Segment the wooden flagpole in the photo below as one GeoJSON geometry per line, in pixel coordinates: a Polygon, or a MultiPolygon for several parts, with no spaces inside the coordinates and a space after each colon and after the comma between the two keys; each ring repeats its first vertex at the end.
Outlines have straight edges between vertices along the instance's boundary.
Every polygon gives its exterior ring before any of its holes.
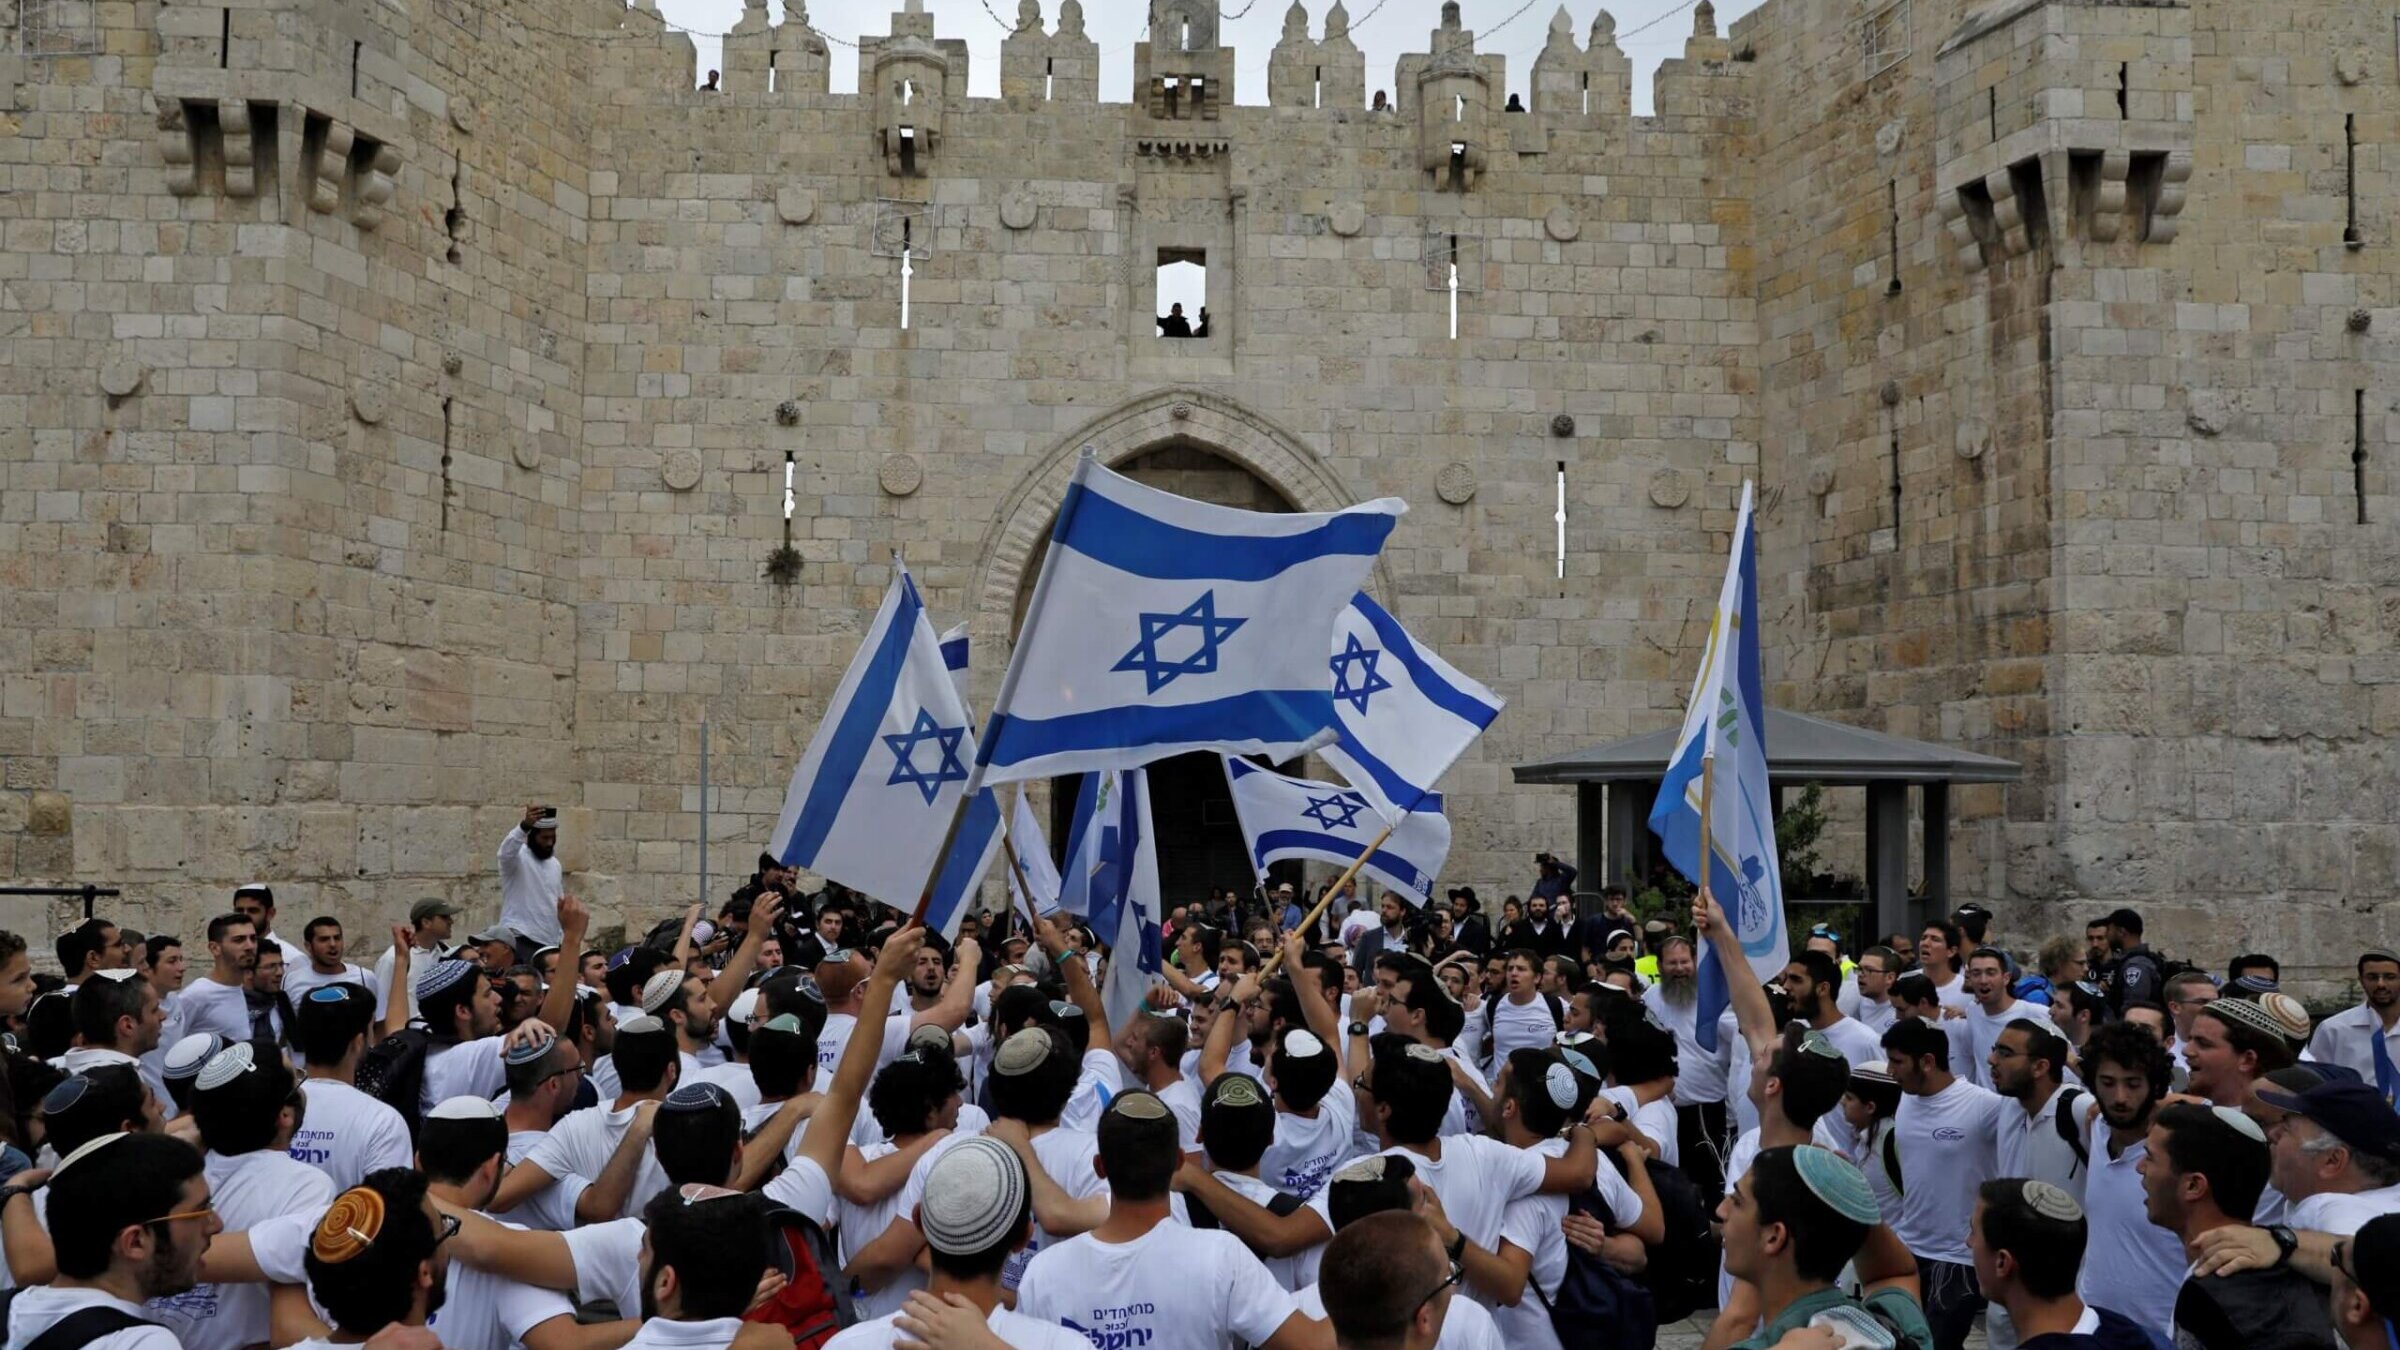
{"type": "MultiPolygon", "coordinates": [[[[1299,930],[1305,932],[1317,923],[1333,899],[1347,883],[1351,882],[1366,862],[1394,832],[1396,825],[1387,825],[1381,833],[1369,843],[1361,854],[1325,893],[1302,921],[1299,930]]],[[[1282,951],[1279,946],[1277,951],[1269,958],[1260,971],[1262,981],[1273,974],[1281,963],[1282,951]]]]}

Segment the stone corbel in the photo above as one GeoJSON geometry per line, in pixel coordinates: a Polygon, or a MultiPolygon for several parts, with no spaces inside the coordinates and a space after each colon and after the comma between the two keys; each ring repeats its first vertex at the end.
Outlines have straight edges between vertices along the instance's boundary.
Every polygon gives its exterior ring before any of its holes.
{"type": "Polygon", "coordinates": [[[361,230],[375,230],[384,219],[385,211],[396,192],[396,182],[402,160],[397,148],[387,143],[377,145],[374,156],[356,184],[349,219],[361,230]]]}
{"type": "Polygon", "coordinates": [[[309,188],[309,207],[316,212],[330,214],[340,207],[349,156],[355,142],[355,135],[350,127],[338,121],[329,123],[313,164],[305,166],[309,188]]]}
{"type": "Polygon", "coordinates": [[[176,98],[161,99],[156,118],[160,147],[167,174],[167,188],[175,196],[191,196],[197,192],[196,164],[188,123],[182,102],[176,98]]]}
{"type": "Polygon", "coordinates": [[[2030,250],[2029,227],[2022,214],[2023,203],[2019,200],[2010,171],[2004,168],[1985,175],[1984,182],[1993,204],[1995,226],[2000,242],[2001,251],[2006,256],[2021,256],[2030,250]]]}
{"type": "Polygon", "coordinates": [[[2130,168],[2130,153],[2120,150],[2109,150],[2102,154],[2094,213],[2088,227],[2092,240],[2111,243],[2120,237],[2128,198],[2128,180],[2130,168]]]}
{"type": "Polygon", "coordinates": [[[2168,153],[2147,241],[2153,243],[2169,243],[2176,237],[2179,231],[2179,218],[2187,200],[2189,180],[2193,169],[2192,153],[2185,150],[2168,153]]]}
{"type": "Polygon", "coordinates": [[[256,175],[251,115],[248,101],[241,99],[220,99],[217,104],[225,167],[225,187],[227,196],[235,198],[249,198],[256,195],[256,175]]]}

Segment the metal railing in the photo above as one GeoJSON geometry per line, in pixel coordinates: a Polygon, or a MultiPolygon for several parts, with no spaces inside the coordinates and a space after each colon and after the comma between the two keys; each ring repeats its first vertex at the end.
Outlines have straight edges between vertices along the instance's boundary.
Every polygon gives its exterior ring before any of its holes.
{"type": "Polygon", "coordinates": [[[101,898],[117,898],[123,893],[117,888],[87,884],[80,886],[0,886],[0,896],[39,897],[55,898],[68,897],[81,899],[85,919],[95,917],[96,901],[101,898]]]}

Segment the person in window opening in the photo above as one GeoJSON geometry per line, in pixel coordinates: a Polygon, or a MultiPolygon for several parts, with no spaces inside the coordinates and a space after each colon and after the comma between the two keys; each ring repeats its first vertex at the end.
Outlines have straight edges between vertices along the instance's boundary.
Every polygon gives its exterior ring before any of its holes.
{"type": "Polygon", "coordinates": [[[1511,113],[1523,113],[1527,111],[1523,104],[1519,94],[1511,93],[1506,104],[1505,111],[1511,113]]]}
{"type": "Polygon", "coordinates": [[[1210,328],[1209,311],[1204,304],[1199,311],[1197,323],[1192,329],[1191,336],[1195,338],[1205,338],[1209,336],[1210,328]]]}
{"type": "Polygon", "coordinates": [[[1372,111],[1380,113],[1389,111],[1390,107],[1387,92],[1379,88],[1373,96],[1372,111]]]}
{"type": "Polygon", "coordinates": [[[1189,338],[1194,336],[1190,321],[1184,316],[1183,307],[1180,303],[1173,303],[1170,309],[1170,313],[1157,321],[1160,329],[1159,336],[1166,338],[1189,338]]]}
{"type": "Polygon", "coordinates": [[[720,92],[720,71],[712,69],[708,71],[706,82],[700,89],[704,92],[720,92]]]}

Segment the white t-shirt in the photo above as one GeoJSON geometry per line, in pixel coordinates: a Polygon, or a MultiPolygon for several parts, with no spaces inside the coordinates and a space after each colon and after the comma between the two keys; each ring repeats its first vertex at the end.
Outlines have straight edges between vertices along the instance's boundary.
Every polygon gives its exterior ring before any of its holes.
{"type": "MultiPolygon", "coordinates": [[[[283,1153],[263,1149],[230,1157],[209,1151],[203,1164],[215,1209],[227,1232],[243,1232],[277,1216],[303,1214],[320,1217],[337,1192],[326,1174],[283,1153]]],[[[269,1339],[269,1293],[267,1285],[250,1283],[201,1283],[184,1293],[147,1302],[148,1315],[174,1328],[186,1350],[232,1350],[269,1339]]]]}
{"type": "Polygon", "coordinates": [[[791,1160],[761,1191],[771,1202],[788,1207],[823,1227],[830,1222],[835,1206],[835,1195],[829,1178],[813,1157],[800,1157],[791,1160]]]}
{"type": "MultiPolygon", "coordinates": [[[[1504,1340],[1492,1313],[1470,1298],[1454,1296],[1450,1301],[1433,1350],[1511,1350],[1511,1343],[1504,1340]]],[[[1313,1283],[1294,1295],[1299,1311],[1316,1320],[1327,1321],[1320,1285],[1313,1283]]]]}
{"type": "Polygon", "coordinates": [[[563,864],[554,851],[547,859],[536,858],[530,850],[526,830],[520,824],[512,828],[498,847],[498,868],[502,889],[501,922],[538,945],[558,945],[563,935],[556,907],[563,889],[563,864]]]}
{"type": "Polygon", "coordinates": [[[445,1045],[428,1046],[422,1077],[421,1112],[429,1112],[441,1102],[455,1096],[469,1095],[489,1100],[506,1090],[506,1066],[502,1056],[503,1038],[496,1036],[445,1045]]]}
{"type": "MultiPolygon", "coordinates": [[[[591,1184],[590,1179],[571,1175],[560,1178],[517,1205],[509,1214],[510,1219],[535,1230],[562,1232],[577,1226],[575,1207],[581,1195],[591,1184]]],[[[509,1134],[506,1155],[512,1166],[522,1162],[548,1137],[548,1131],[516,1131],[509,1134]]]]}
{"type": "Polygon", "coordinates": [[[1277,1110],[1274,1139],[1260,1159],[1259,1174],[1271,1185],[1305,1199],[1312,1197],[1333,1173],[1356,1155],[1353,1136],[1357,1126],[1356,1101],[1349,1084],[1337,1080],[1319,1101],[1312,1118],[1277,1110]]]}
{"type": "MultiPolygon", "coordinates": [[[[1278,1285],[1290,1292],[1315,1283],[1325,1243],[1317,1243],[1294,1255],[1277,1257],[1261,1256],[1261,1260],[1278,1285]]],[[[1224,1170],[1212,1171],[1214,1178],[1239,1195],[1262,1207],[1270,1207],[1278,1194],[1277,1188],[1259,1178],[1224,1170]]]]}
{"type": "Polygon", "coordinates": [[[1987,1014],[1978,1003],[1969,1002],[1963,1021],[1968,1029],[1968,1062],[1965,1066],[1953,1065],[1952,1071],[1985,1087],[1990,1087],[1989,1056],[2000,1035],[2010,1022],[2020,1019],[2030,1020],[2045,1026],[2052,1026],[2048,1009],[2042,1005],[2015,999],[1999,1014],[1987,1014]]]}
{"type": "Polygon", "coordinates": [[[1844,1055],[1853,1070],[1886,1059],[1879,1032],[1855,1016],[1845,1016],[1819,1031],[1844,1055]]]}
{"type": "MultiPolygon", "coordinates": [[[[1002,1342],[1016,1350],[1093,1350],[1093,1341],[1055,1323],[1038,1320],[996,1305],[986,1322],[1002,1342]]],[[[860,1322],[838,1333],[825,1345],[824,1350],[892,1350],[904,1336],[895,1325],[896,1313],[860,1322]]]]}
{"type": "Polygon", "coordinates": [[[1600,1095],[1622,1106],[1632,1127],[1658,1146],[1660,1160],[1670,1166],[1679,1166],[1679,1120],[1672,1097],[1660,1097],[1646,1104],[1639,1103],[1637,1095],[1631,1087],[1609,1086],[1600,1089],[1600,1095]]]}
{"type": "MultiPolygon", "coordinates": [[[[1044,1171],[1069,1199],[1082,1199],[1109,1191],[1096,1171],[1097,1143],[1094,1132],[1058,1126],[1032,1137],[1031,1146],[1044,1171]]],[[[1033,1258],[1054,1241],[1041,1227],[1038,1220],[1031,1224],[1028,1244],[1010,1256],[1002,1274],[1003,1288],[1015,1290],[1033,1258]]]]}
{"type": "Polygon", "coordinates": [[[1524,1048],[1544,1049],[1554,1045],[1561,1024],[1552,1020],[1547,1000],[1537,992],[1527,1003],[1519,1004],[1504,995],[1489,1003],[1491,1031],[1485,1062],[1495,1074],[1511,1052],[1524,1048]]]}
{"type": "Polygon", "coordinates": [[[745,1112],[759,1105],[763,1099],[747,1063],[729,1062],[701,1067],[690,1054],[683,1054],[679,1085],[701,1082],[717,1085],[745,1112]]]}
{"type": "MultiPolygon", "coordinates": [[[[1545,1174],[1545,1157],[1484,1136],[1464,1135],[1439,1139],[1441,1157],[1437,1160],[1404,1146],[1383,1150],[1379,1156],[1405,1155],[1414,1166],[1416,1178],[1436,1193],[1451,1224],[1471,1241],[1488,1252],[1497,1250],[1508,1205],[1539,1193],[1545,1174]]],[[[1321,1190],[1308,1202],[1331,1232],[1330,1187],[1321,1190]]]]}
{"type": "MultiPolygon", "coordinates": [[[[862,1205],[836,1196],[837,1257],[845,1269],[900,1216],[900,1191],[896,1190],[878,1201],[862,1205]]],[[[924,1276],[913,1265],[900,1271],[888,1284],[877,1290],[855,1290],[854,1303],[858,1316],[879,1318],[897,1311],[912,1290],[926,1286],[924,1276]]],[[[860,1146],[862,1161],[871,1162],[896,1152],[897,1146],[887,1141],[860,1146]]],[[[947,1137],[925,1152],[930,1155],[948,1141],[947,1137]]]]}
{"type": "Polygon", "coordinates": [[[1177,1120],[1179,1146],[1186,1154],[1200,1150],[1198,1138],[1202,1103],[1198,1089],[1187,1078],[1179,1078],[1158,1091],[1156,1095],[1177,1120]]]}
{"type": "Polygon", "coordinates": [[[727,1318],[702,1321],[672,1321],[662,1318],[653,1318],[643,1324],[639,1331],[626,1342],[622,1350],[726,1350],[747,1325],[740,1318],[727,1318]]]}
{"type": "Polygon", "coordinates": [[[1878,1038],[1897,1021],[1898,1011],[1889,1000],[1888,996],[1881,1002],[1869,1000],[1861,996],[1855,1011],[1849,1012],[1849,1016],[1860,1022],[1878,1038]]]}
{"type": "Polygon", "coordinates": [[[1938,1001],[1944,1008],[1956,1008],[1964,1011],[1973,1006],[1972,996],[1967,992],[1963,974],[1951,972],[1948,984],[1940,983],[1936,971],[1920,970],[1934,983],[1938,1001]]]}
{"type": "Polygon", "coordinates": [[[1723,1101],[1727,1092],[1726,1079],[1732,1047],[1721,1037],[1714,1051],[1703,1048],[1697,1038],[1697,1000],[1679,1005],[1667,998],[1664,984],[1654,984],[1641,996],[1644,1003],[1660,1023],[1668,1028],[1675,1037],[1678,1057],[1674,1104],[1683,1105],[1723,1101]]]}
{"type": "MultiPolygon", "coordinates": [[[[818,1044],[819,1076],[817,1081],[820,1086],[829,1085],[857,1024],[855,1013],[836,1013],[828,1016],[821,1031],[818,1044]]],[[[897,1015],[885,1018],[882,1042],[875,1067],[878,1071],[905,1053],[913,1017],[897,1015]]]]}
{"type": "MultiPolygon", "coordinates": [[[[569,1112],[560,1119],[522,1161],[538,1166],[556,1180],[575,1175],[590,1183],[599,1179],[633,1121],[637,1106],[616,1110],[602,1105],[569,1112]]],[[[652,1150],[645,1145],[644,1156],[620,1216],[635,1217],[653,1196],[667,1187],[667,1179],[652,1150]]]]}
{"type": "Polygon", "coordinates": [[[310,991],[326,985],[345,982],[356,983],[366,988],[370,994],[377,994],[380,1003],[379,984],[375,976],[363,967],[345,962],[334,974],[323,974],[316,971],[312,962],[305,960],[287,966],[283,990],[296,1009],[310,991]]]}
{"type": "Polygon", "coordinates": [[[2296,1230],[2321,1232],[2340,1237],[2354,1236],[2365,1224],[2380,1216],[2400,1212],[2400,1185],[2355,1193],[2320,1193],[2289,1204],[2285,1223],[2296,1230]]]}
{"type": "Polygon", "coordinates": [[[1260,1260],[1229,1233],[1193,1229],[1165,1220],[1141,1236],[1124,1243],[1106,1243],[1087,1233],[1041,1251],[1027,1267],[1018,1291],[1018,1311],[1086,1335],[1094,1345],[1140,1346],[1147,1350],[1222,1350],[1264,1345],[1297,1310],[1291,1294],[1278,1286],[1260,1260]]]}
{"type": "MultiPolygon", "coordinates": [[[[92,1307],[107,1307],[147,1320],[157,1320],[157,1313],[148,1306],[130,1303],[92,1288],[64,1289],[37,1285],[21,1292],[8,1307],[6,1345],[22,1347],[68,1315],[92,1307]]],[[[90,1350],[182,1350],[174,1332],[160,1325],[114,1332],[88,1342],[90,1350]]]]}
{"type": "Polygon", "coordinates": [[[1979,1186],[1996,1175],[1998,1139],[2007,1111],[2022,1111],[2015,1104],[1960,1077],[1932,1096],[1904,1093],[1894,1120],[1904,1188],[1899,1213],[1887,1220],[1905,1247],[1921,1259],[1965,1265],[1972,1263],[1967,1238],[1979,1186]]]}
{"type": "MultiPolygon", "coordinates": [[[[1483,1123],[1479,1113],[1468,1096],[1453,1084],[1439,1134],[1445,1136],[1480,1132],[1483,1123]]],[[[1487,1075],[1454,1046],[1442,1052],[1455,1064],[1459,1065],[1478,1088],[1488,1094],[1490,1085],[1487,1075]]],[[[1337,1082],[1335,1090],[1340,1090],[1344,1085],[1337,1082]]]]}
{"type": "Polygon", "coordinates": [[[2088,1094],[2063,1087],[2054,1090],[2039,1111],[2029,1116],[2020,1103],[2011,1098],[1999,1131],[1995,1176],[2028,1178],[2051,1182],[2075,1196],[2083,1190],[2086,1167],[2069,1136],[2060,1135],[2058,1115],[2063,1105],[2068,1112],[2070,1136],[2079,1141],[2083,1135],[2083,1115],[2094,1103],[2088,1094]]]}
{"type": "Polygon", "coordinates": [[[2090,1166],[2083,1194],[2088,1230],[2086,1251],[2078,1282],[2077,1294],[2087,1305],[2116,1311],[2161,1340],[2170,1338],[2175,1304],[2190,1263],[2178,1235],[2149,1223],[2139,1167],[2147,1146],[2138,1140],[2113,1159],[2108,1155],[2109,1128],[2104,1116],[2095,1111],[2089,1136],[2090,1166]]]}
{"type": "Polygon", "coordinates": [[[292,1158],[324,1171],[338,1193],[360,1183],[364,1176],[378,1169],[413,1166],[413,1146],[405,1122],[396,1110],[349,1084],[330,1079],[308,1079],[304,1082],[305,1115],[293,1135],[289,1151],[292,1158]]]}
{"type": "Polygon", "coordinates": [[[575,1268],[577,1302],[588,1303],[604,1299],[613,1302],[623,1316],[639,1316],[641,1309],[639,1259],[647,1227],[636,1217],[589,1225],[565,1231],[563,1237],[575,1268]]]}
{"type": "Polygon", "coordinates": [[[169,1045],[189,1035],[213,1031],[231,1041],[248,1040],[251,1035],[251,1023],[244,991],[238,986],[220,984],[205,975],[189,979],[173,1000],[172,1013],[162,1033],[161,1043],[169,1045]]]}
{"type": "MultiPolygon", "coordinates": [[[[444,1350],[515,1350],[533,1328],[560,1317],[574,1319],[574,1304],[559,1291],[522,1284],[454,1259],[449,1262],[445,1302],[425,1325],[438,1335],[444,1350]]],[[[508,1228],[520,1227],[496,1219],[508,1228]]]]}
{"type": "MultiPolygon", "coordinates": [[[[1511,1202],[1503,1214],[1502,1239],[1531,1255],[1530,1280],[1542,1297],[1529,1290],[1512,1306],[1495,1306],[1490,1314],[1510,1346],[1532,1350],[1558,1350],[1560,1344],[1543,1301],[1555,1298],[1568,1266],[1568,1251],[1561,1223],[1571,1207],[1567,1194],[1537,1194],[1511,1202]]],[[[1595,1168],[1596,1190],[1612,1218],[1628,1221],[1641,1215],[1641,1202],[1615,1167],[1602,1160],[1595,1168]]],[[[1563,1158],[1569,1148],[1564,1138],[1543,1140],[1524,1151],[1546,1158],[1563,1158]]]]}

